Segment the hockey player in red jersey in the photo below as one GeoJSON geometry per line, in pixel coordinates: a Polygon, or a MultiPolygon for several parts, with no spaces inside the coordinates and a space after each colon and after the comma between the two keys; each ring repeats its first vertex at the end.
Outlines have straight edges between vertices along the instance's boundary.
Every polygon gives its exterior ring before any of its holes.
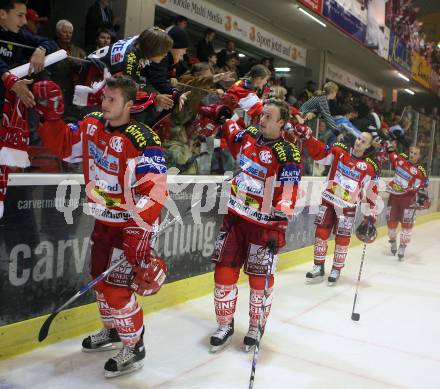
{"type": "Polygon", "coordinates": [[[388,235],[391,246],[391,251],[394,256],[397,253],[399,260],[403,259],[405,252],[405,248],[409,244],[412,232],[412,228],[415,221],[415,214],[417,209],[422,209],[429,208],[430,205],[427,193],[428,179],[425,169],[419,162],[420,158],[420,148],[416,146],[410,147],[408,156],[404,154],[398,154],[395,152],[391,142],[387,142],[390,160],[395,170],[395,174],[392,180],[387,186],[387,192],[390,193],[387,208],[387,217],[388,235]],[[401,225],[400,242],[398,249],[396,244],[397,232],[397,228],[400,221],[401,225]]]}
{"type": "Polygon", "coordinates": [[[126,261],[95,287],[98,306],[103,325],[102,331],[84,339],[82,345],[85,352],[108,350],[122,345],[121,350],[105,364],[105,377],[114,377],[140,368],[145,355],[143,340],[143,312],[134,294],[147,295],[157,292],[165,277],[166,265],[162,259],[150,257],[150,242],[153,232],[152,227],[159,215],[166,198],[166,165],[159,137],[149,127],[131,120],[130,113],[137,90],[136,83],[127,76],[109,77],[103,92],[102,112],[91,113],[78,123],[67,125],[61,118],[63,111],[62,95],[58,86],[50,81],[37,82],[32,88],[37,100],[37,109],[45,120],[38,130],[45,145],[67,162],[83,162],[89,210],[96,220],[92,234],[91,273],[94,278],[125,255],[126,261]]]}
{"type": "Polygon", "coordinates": [[[232,181],[228,209],[214,247],[213,260],[215,264],[214,304],[218,327],[210,339],[211,349],[214,353],[228,344],[234,331],[234,316],[238,292],[237,283],[242,265],[249,278],[250,289],[249,308],[249,330],[244,339],[245,350],[251,350],[255,345],[260,317],[264,325],[270,312],[277,252],[285,245],[285,232],[288,222],[287,216],[293,213],[302,168],[300,152],[295,146],[282,138],[282,129],[289,119],[290,111],[287,103],[277,100],[270,100],[264,107],[260,120],[259,129],[252,127],[241,129],[234,120],[227,120],[221,127],[221,134],[233,156],[239,156],[241,171],[232,181]],[[263,309],[262,304],[267,268],[270,258],[274,258],[270,276],[265,307],[265,317],[261,318],[263,309]],[[274,252],[269,251],[269,242],[275,246],[274,252]]]}
{"type": "MultiPolygon", "coordinates": [[[[322,194],[322,200],[315,221],[316,226],[314,250],[314,265],[312,270],[306,274],[307,281],[321,280],[324,275],[324,265],[327,252],[328,240],[332,229],[335,235],[335,248],[333,264],[328,280],[330,286],[336,283],[344,266],[349,244],[351,237],[357,209],[360,205],[364,191],[369,205],[365,211],[363,224],[360,230],[367,230],[371,233],[375,232],[375,228],[362,228],[374,225],[376,212],[375,205],[377,194],[377,164],[368,156],[368,151],[371,147],[373,139],[372,135],[366,131],[359,134],[352,148],[340,143],[335,143],[331,146],[327,146],[312,136],[312,130],[308,126],[299,124],[294,127],[294,132],[303,139],[310,157],[322,164],[330,165],[329,175],[322,194]]],[[[370,242],[370,238],[365,240],[370,242]]]]}

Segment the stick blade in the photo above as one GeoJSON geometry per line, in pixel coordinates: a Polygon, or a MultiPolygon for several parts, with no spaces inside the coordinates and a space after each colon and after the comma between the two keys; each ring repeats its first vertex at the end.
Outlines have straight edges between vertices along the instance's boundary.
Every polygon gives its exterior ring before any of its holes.
{"type": "Polygon", "coordinates": [[[359,321],[360,319],[360,314],[358,313],[353,312],[351,316],[351,320],[355,321],[359,321]]]}
{"type": "Polygon", "coordinates": [[[38,337],[39,342],[41,342],[47,338],[50,326],[52,322],[56,316],[58,312],[53,312],[45,321],[40,329],[38,337]]]}

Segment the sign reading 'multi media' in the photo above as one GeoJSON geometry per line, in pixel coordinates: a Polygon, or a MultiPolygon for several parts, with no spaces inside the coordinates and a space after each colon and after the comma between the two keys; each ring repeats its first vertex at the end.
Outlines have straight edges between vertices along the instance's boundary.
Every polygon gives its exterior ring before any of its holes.
{"type": "Polygon", "coordinates": [[[229,35],[244,42],[259,48],[273,55],[302,66],[306,66],[306,49],[271,33],[208,2],[203,0],[156,0],[157,6],[164,8],[177,14],[179,14],[203,24],[225,34],[229,35]]]}

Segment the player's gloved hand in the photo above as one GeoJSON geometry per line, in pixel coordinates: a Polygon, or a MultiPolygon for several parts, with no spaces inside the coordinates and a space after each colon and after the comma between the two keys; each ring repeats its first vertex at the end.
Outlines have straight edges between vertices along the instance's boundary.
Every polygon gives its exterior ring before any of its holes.
{"type": "Polygon", "coordinates": [[[130,226],[123,229],[123,249],[127,260],[130,264],[135,265],[139,262],[144,260],[148,260],[150,256],[150,241],[151,232],[144,228],[136,226],[130,226]]]}
{"type": "Polygon", "coordinates": [[[216,123],[220,124],[224,124],[227,119],[231,118],[232,114],[231,110],[228,106],[221,104],[211,104],[209,105],[201,106],[198,111],[199,115],[210,119],[216,123]]]}
{"type": "Polygon", "coordinates": [[[431,204],[428,194],[422,189],[417,192],[416,207],[418,209],[426,209],[430,208],[431,204]]]}
{"type": "Polygon", "coordinates": [[[294,125],[293,129],[293,133],[301,138],[308,140],[313,136],[313,131],[310,127],[305,124],[302,124],[298,123],[294,125]]]}
{"type": "Polygon", "coordinates": [[[212,120],[207,117],[204,117],[199,114],[197,114],[196,118],[193,123],[193,127],[197,134],[205,137],[209,137],[213,136],[219,131],[220,127],[220,125],[216,123],[212,120]]]}
{"type": "Polygon", "coordinates": [[[131,278],[129,284],[130,288],[140,295],[145,296],[151,295],[157,293],[164,282],[166,278],[167,268],[165,261],[157,257],[153,257],[150,261],[143,260],[134,265],[131,278]]]}
{"type": "Polygon", "coordinates": [[[33,84],[32,90],[36,100],[36,104],[35,108],[38,114],[46,120],[51,121],[59,120],[64,113],[64,103],[62,91],[58,85],[52,81],[40,81],[33,84]]]}
{"type": "Polygon", "coordinates": [[[146,110],[147,108],[156,104],[156,93],[152,93],[150,94],[144,91],[138,91],[136,94],[136,98],[134,104],[130,110],[130,114],[135,114],[140,113],[146,110]]]}

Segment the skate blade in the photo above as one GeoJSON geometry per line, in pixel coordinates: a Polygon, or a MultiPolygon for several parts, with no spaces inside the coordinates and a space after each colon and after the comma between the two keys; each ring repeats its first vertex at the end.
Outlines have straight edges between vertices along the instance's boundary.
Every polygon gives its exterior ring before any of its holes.
{"type": "Polygon", "coordinates": [[[392,250],[391,252],[393,256],[395,256],[397,252],[397,250],[395,251],[392,250]]]}
{"type": "Polygon", "coordinates": [[[231,343],[232,337],[229,337],[225,342],[223,345],[217,346],[212,346],[211,344],[210,352],[212,353],[216,353],[222,350],[228,346],[231,343]]]}
{"type": "Polygon", "coordinates": [[[306,278],[306,284],[315,284],[322,283],[324,280],[324,276],[317,276],[319,277],[311,278],[306,278]]]}
{"type": "Polygon", "coordinates": [[[143,366],[143,361],[137,361],[132,364],[129,368],[119,371],[114,372],[105,370],[104,374],[105,378],[109,378],[109,379],[117,377],[123,375],[129,374],[133,372],[142,368],[143,366]]]}
{"type": "Polygon", "coordinates": [[[114,343],[108,344],[108,345],[93,349],[87,349],[83,347],[82,350],[82,352],[87,353],[96,353],[115,350],[122,348],[122,342],[116,342],[114,343]]]}
{"type": "Polygon", "coordinates": [[[336,285],[337,283],[337,281],[334,282],[328,281],[328,286],[331,287],[336,285]]]}
{"type": "Polygon", "coordinates": [[[402,262],[404,258],[404,256],[398,256],[398,261],[402,262]]]}
{"type": "Polygon", "coordinates": [[[254,350],[256,346],[257,345],[244,345],[244,350],[247,354],[248,353],[252,351],[254,351],[254,350]]]}

